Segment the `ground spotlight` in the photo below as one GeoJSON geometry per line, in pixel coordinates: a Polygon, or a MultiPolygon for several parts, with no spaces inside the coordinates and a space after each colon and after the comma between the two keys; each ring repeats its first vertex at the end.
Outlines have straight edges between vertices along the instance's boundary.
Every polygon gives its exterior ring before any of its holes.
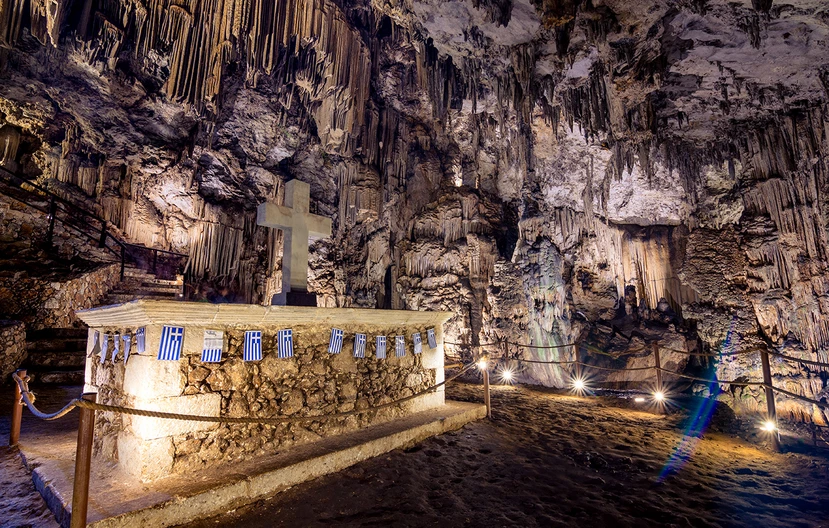
{"type": "Polygon", "coordinates": [[[645,402],[645,398],[640,396],[641,397],[635,397],[634,401],[638,403],[640,403],[645,402]]]}

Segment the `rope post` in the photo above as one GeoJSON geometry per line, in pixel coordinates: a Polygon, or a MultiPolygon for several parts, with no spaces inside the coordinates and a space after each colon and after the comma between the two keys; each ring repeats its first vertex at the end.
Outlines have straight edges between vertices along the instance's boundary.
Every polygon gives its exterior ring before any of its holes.
{"type": "Polygon", "coordinates": [[[779,434],[777,430],[777,426],[776,409],[774,397],[774,392],[770,367],[769,354],[765,349],[760,351],[764,383],[765,395],[767,403],[767,420],[775,426],[769,433],[771,437],[773,451],[780,451],[780,445],[779,434]]]}
{"type": "Polygon", "coordinates": [[[486,366],[483,370],[484,389],[485,391],[484,397],[486,409],[487,418],[490,419],[492,418],[491,406],[490,389],[490,379],[488,367],[488,361],[486,366]]]}
{"type": "Polygon", "coordinates": [[[52,246],[56,214],[57,212],[57,206],[54,197],[50,198],[49,211],[49,224],[47,232],[47,245],[50,250],[52,246]]]}
{"type": "MultiPolygon", "coordinates": [[[[93,442],[95,415],[95,410],[80,407],[79,423],[75,467],[70,528],[82,528],[86,526],[88,506],[89,486],[93,442]]],[[[84,393],[81,399],[96,403],[97,393],[84,393]]]]}
{"type": "MultiPolygon", "coordinates": [[[[9,446],[14,446],[18,445],[21,426],[23,405],[22,400],[22,396],[19,384],[15,382],[15,393],[12,410],[10,435],[9,438],[9,446]]],[[[27,376],[27,369],[20,369],[16,371],[18,377],[25,380],[27,376]]]]}
{"type": "Polygon", "coordinates": [[[661,361],[658,342],[654,341],[651,345],[654,358],[654,362],[656,374],[656,392],[663,392],[663,381],[662,376],[661,361]]]}
{"type": "MultiPolygon", "coordinates": [[[[580,341],[577,341],[573,344],[575,345],[574,354],[576,379],[579,380],[584,381],[582,373],[582,366],[580,350],[580,341]]],[[[560,359],[560,355],[556,355],[560,359]]]]}

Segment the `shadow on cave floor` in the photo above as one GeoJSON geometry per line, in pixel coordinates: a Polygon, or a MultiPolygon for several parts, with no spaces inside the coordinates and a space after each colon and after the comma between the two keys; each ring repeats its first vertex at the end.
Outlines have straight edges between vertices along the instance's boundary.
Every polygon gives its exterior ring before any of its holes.
{"type": "MultiPolygon", "coordinates": [[[[407,451],[400,450],[356,465],[344,471],[294,487],[274,497],[215,518],[188,525],[192,528],[219,526],[584,526],[598,527],[689,526],[700,527],[763,526],[808,527],[827,526],[825,498],[829,488],[829,466],[825,458],[792,453],[778,455],[728,432],[720,432],[715,412],[714,427],[697,436],[683,436],[689,413],[680,411],[665,416],[641,411],[613,397],[580,398],[537,388],[498,386],[493,388],[493,420],[476,422],[458,431],[430,439],[407,451]]],[[[461,384],[448,387],[447,395],[457,400],[482,401],[481,386],[461,384]]]]}

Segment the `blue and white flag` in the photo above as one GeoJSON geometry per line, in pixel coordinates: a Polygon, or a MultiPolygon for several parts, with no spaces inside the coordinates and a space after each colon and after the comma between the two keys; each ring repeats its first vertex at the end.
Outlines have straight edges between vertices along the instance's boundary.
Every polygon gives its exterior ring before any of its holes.
{"type": "Polygon", "coordinates": [[[397,357],[401,357],[405,356],[405,339],[403,335],[395,336],[395,352],[397,357]]]}
{"type": "Polygon", "coordinates": [[[420,333],[415,333],[412,335],[413,343],[413,353],[418,354],[422,353],[422,342],[420,333]]]}
{"type": "Polygon", "coordinates": [[[331,354],[338,354],[342,351],[344,334],[343,330],[334,328],[332,331],[329,346],[328,352],[331,354]]]}
{"type": "Polygon", "coordinates": [[[112,360],[113,364],[115,363],[116,359],[117,356],[120,351],[120,335],[116,334],[113,334],[114,347],[112,355],[112,360]]]}
{"type": "Polygon", "coordinates": [[[130,352],[131,342],[132,336],[128,334],[124,334],[121,336],[124,343],[124,364],[126,365],[130,352]]]}
{"type": "Polygon", "coordinates": [[[184,327],[168,326],[164,325],[162,331],[157,359],[168,361],[179,361],[183,345],[184,327]]]}
{"type": "Polygon", "coordinates": [[[386,336],[376,336],[376,358],[381,359],[386,359],[386,336]]]}
{"type": "Polygon", "coordinates": [[[109,335],[103,332],[101,349],[100,364],[104,364],[107,356],[109,343],[109,335]]]}
{"type": "Polygon", "coordinates": [[[145,339],[145,328],[141,326],[136,332],[136,349],[138,354],[142,354],[146,352],[145,339]]]}
{"type": "Polygon", "coordinates": [[[354,347],[353,354],[355,358],[365,358],[365,354],[367,341],[367,337],[366,334],[356,334],[354,341],[354,347]]]}
{"type": "Polygon", "coordinates": [[[427,340],[430,348],[433,349],[437,348],[435,333],[435,329],[428,329],[427,332],[427,340]]]}
{"type": "Polygon", "coordinates": [[[217,330],[204,330],[204,343],[201,357],[201,361],[205,363],[213,363],[220,362],[222,356],[224,340],[224,332],[217,330]]]}
{"type": "Polygon", "coordinates": [[[278,331],[277,338],[278,336],[278,358],[289,358],[293,357],[293,348],[292,329],[284,329],[278,331]]]}
{"type": "Polygon", "coordinates": [[[262,331],[246,331],[245,335],[243,357],[244,361],[258,361],[262,359],[262,331]]]}

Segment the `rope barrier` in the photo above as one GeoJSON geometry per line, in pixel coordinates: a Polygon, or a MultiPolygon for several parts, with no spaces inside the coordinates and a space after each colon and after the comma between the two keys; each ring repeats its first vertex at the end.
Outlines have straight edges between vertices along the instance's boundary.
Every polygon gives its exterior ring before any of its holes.
{"type": "Polygon", "coordinates": [[[419,392],[406,397],[370,408],[323,415],[307,416],[282,416],[266,418],[240,417],[220,417],[172,413],[132,408],[102,404],[81,399],[74,399],[58,412],[50,414],[43,413],[34,406],[33,401],[29,398],[28,379],[22,380],[14,373],[13,378],[18,384],[25,403],[34,416],[46,420],[55,420],[69,413],[74,407],[148,417],[202,422],[252,424],[268,424],[289,423],[340,418],[361,414],[382,409],[401,404],[428,393],[434,391],[447,383],[456,379],[473,367],[474,363],[466,366],[457,373],[441,382],[419,392]]]}
{"type": "Polygon", "coordinates": [[[12,373],[13,378],[17,383],[20,389],[22,400],[32,413],[36,417],[46,421],[50,421],[58,419],[64,416],[73,410],[81,399],[73,399],[68,404],[58,411],[53,413],[44,413],[38,410],[34,405],[34,395],[28,389],[28,381],[31,379],[27,376],[24,380],[20,378],[16,373],[12,373]]]}
{"type": "MultiPolygon", "coordinates": [[[[765,350],[768,354],[785,360],[829,369],[829,363],[793,357],[773,350],[768,350],[764,347],[757,347],[727,352],[694,352],[665,347],[660,347],[661,350],[697,357],[719,357],[751,354],[765,350]]],[[[521,348],[540,349],[558,349],[578,346],[580,343],[572,343],[546,346],[536,345],[529,345],[508,341],[497,341],[499,342],[486,343],[478,345],[450,342],[444,342],[445,345],[475,348],[507,344],[521,348]]],[[[583,348],[588,351],[615,359],[647,350],[646,348],[639,348],[619,354],[608,353],[592,345],[584,344],[583,348]]],[[[524,360],[525,362],[546,363],[554,363],[552,362],[524,360]]]]}
{"type": "Polygon", "coordinates": [[[782,358],[789,361],[798,362],[802,364],[817,366],[825,368],[829,368],[829,364],[811,360],[796,358],[789,356],[773,351],[768,351],[768,354],[773,356],[782,358]]]}
{"type": "MultiPolygon", "coordinates": [[[[775,391],[786,395],[793,398],[813,404],[822,409],[829,409],[829,404],[822,402],[803,396],[797,394],[781,388],[772,386],[770,388],[775,391]]],[[[764,384],[765,388],[770,386],[764,384]]]]}

